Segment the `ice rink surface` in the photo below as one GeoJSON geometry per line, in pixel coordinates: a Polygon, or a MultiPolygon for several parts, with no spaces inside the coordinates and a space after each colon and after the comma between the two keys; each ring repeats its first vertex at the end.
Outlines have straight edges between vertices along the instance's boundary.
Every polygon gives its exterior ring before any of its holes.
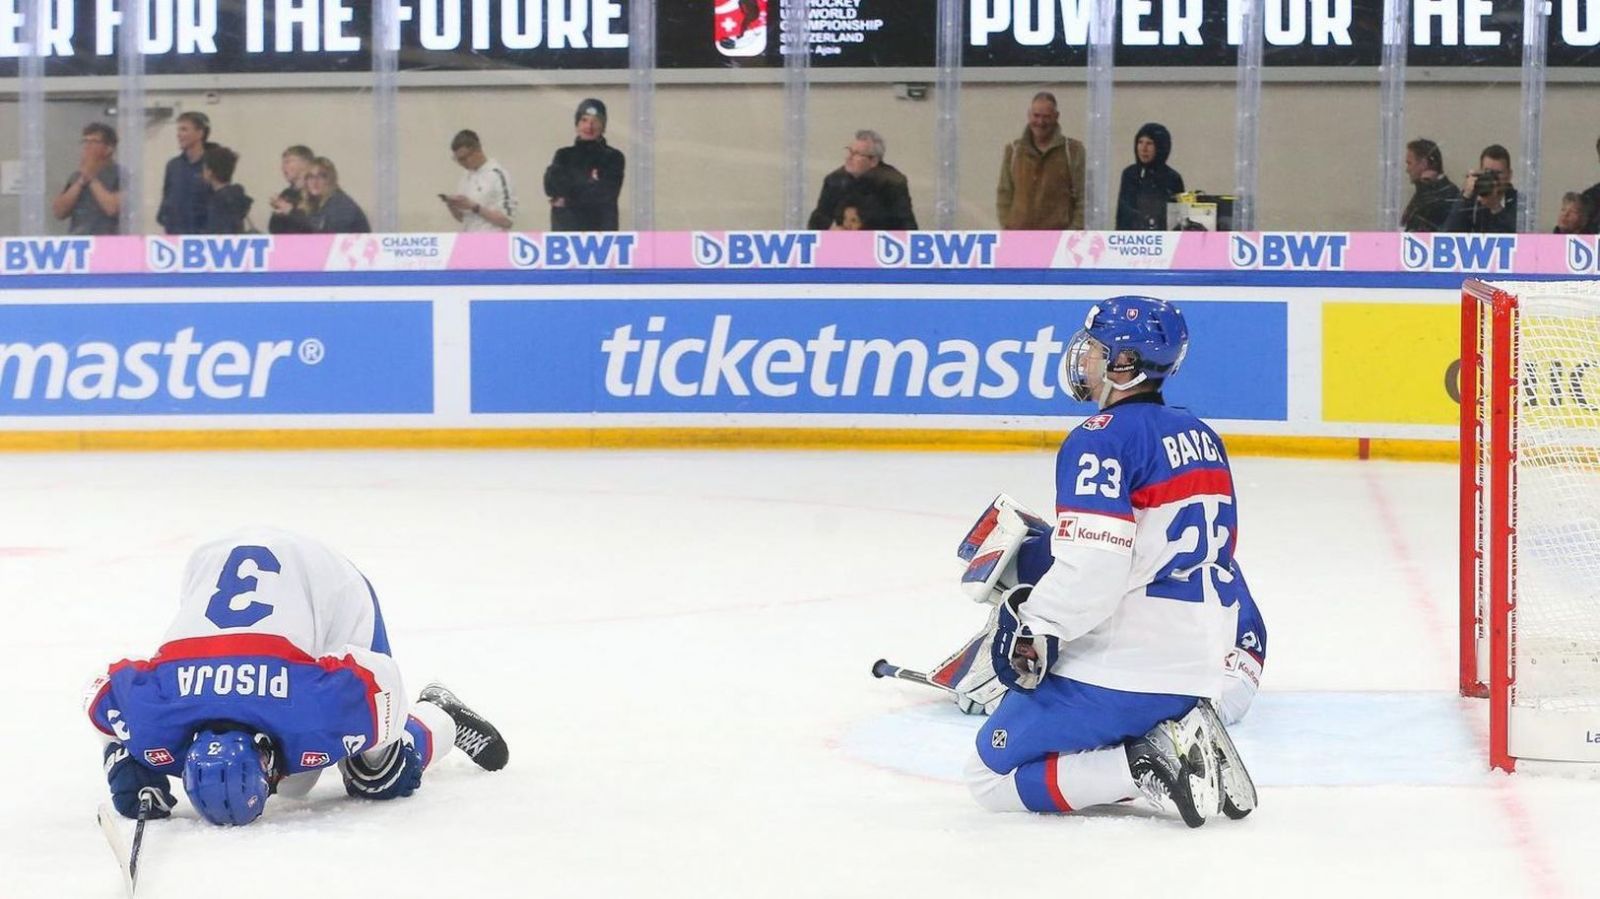
{"type": "Polygon", "coordinates": [[[322,538],[351,558],[375,584],[409,691],[439,677],[503,729],[512,747],[509,767],[488,775],[456,753],[431,770],[414,798],[385,804],[350,801],[331,775],[304,801],[275,798],[255,826],[224,830],[200,823],[188,805],[147,829],[140,896],[807,897],[1409,896],[1578,897],[1599,895],[1600,784],[1485,772],[1483,704],[1455,698],[1455,482],[1450,465],[1235,459],[1243,563],[1271,633],[1263,694],[1234,734],[1262,789],[1262,807],[1243,823],[1218,819],[1199,830],[1123,808],[1059,818],[984,813],[958,779],[978,724],[923,687],[869,678],[868,665],[880,655],[913,667],[931,666],[981,626],[985,611],[958,594],[953,548],[984,504],[1001,489],[1046,512],[1053,505],[1051,454],[445,452],[439,453],[8,455],[0,467],[0,655],[7,713],[0,728],[0,897],[118,897],[122,886],[93,814],[106,795],[97,741],[79,707],[83,686],[112,660],[152,654],[174,606],[178,577],[190,547],[243,523],[270,523],[322,538]]]}

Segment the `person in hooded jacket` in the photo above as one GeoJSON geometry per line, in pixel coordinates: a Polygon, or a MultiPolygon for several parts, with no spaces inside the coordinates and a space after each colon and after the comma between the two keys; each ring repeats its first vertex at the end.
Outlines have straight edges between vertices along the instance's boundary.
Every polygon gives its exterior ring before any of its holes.
{"type": "Polygon", "coordinates": [[[1135,139],[1135,162],[1124,169],[1121,179],[1115,229],[1133,231],[1166,230],[1167,204],[1177,195],[1185,191],[1182,175],[1167,164],[1171,151],[1171,134],[1162,124],[1148,122],[1137,131],[1135,139]]]}
{"type": "Polygon", "coordinates": [[[544,187],[551,206],[551,231],[616,231],[619,227],[618,201],[624,178],[625,158],[622,152],[608,145],[604,137],[607,115],[605,103],[592,97],[581,102],[575,114],[575,139],[572,145],[558,149],[544,176],[544,187]]]}

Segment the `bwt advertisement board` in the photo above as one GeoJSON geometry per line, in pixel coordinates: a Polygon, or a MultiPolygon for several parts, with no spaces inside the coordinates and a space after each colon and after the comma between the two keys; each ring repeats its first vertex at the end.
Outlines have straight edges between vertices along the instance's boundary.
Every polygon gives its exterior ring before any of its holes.
{"type": "Polygon", "coordinates": [[[0,305],[0,416],[428,413],[433,410],[433,322],[430,302],[113,303],[0,305]]]}
{"type": "MultiPolygon", "coordinates": [[[[1066,344],[1088,315],[1090,300],[917,299],[873,300],[752,299],[732,300],[475,300],[470,304],[472,413],[841,413],[1051,416],[1092,414],[1091,404],[1073,402],[1062,389],[1066,344]]],[[[1167,398],[1208,418],[1268,421],[1288,420],[1287,304],[1281,302],[1203,301],[1170,296],[1183,310],[1191,331],[1191,350],[1167,398]]]]}

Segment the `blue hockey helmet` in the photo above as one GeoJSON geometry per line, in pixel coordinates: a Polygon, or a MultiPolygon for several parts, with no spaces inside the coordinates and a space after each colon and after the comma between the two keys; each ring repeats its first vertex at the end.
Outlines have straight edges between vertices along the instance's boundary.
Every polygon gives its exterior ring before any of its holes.
{"type": "Polygon", "coordinates": [[[1067,389],[1074,398],[1082,401],[1092,399],[1089,381],[1090,350],[1097,346],[1105,348],[1097,373],[1105,386],[1101,397],[1093,398],[1104,405],[1110,389],[1126,389],[1147,381],[1161,381],[1177,373],[1186,354],[1188,342],[1187,326],[1179,309],[1163,300],[1141,296],[1119,296],[1100,301],[1091,307],[1082,329],[1073,336],[1067,347],[1067,389]],[[1136,377],[1124,384],[1116,385],[1102,379],[1109,372],[1136,372],[1136,377]]]}
{"type": "Polygon", "coordinates": [[[187,795],[201,816],[211,823],[221,825],[245,825],[259,817],[272,790],[275,761],[270,739],[261,734],[253,735],[243,729],[207,729],[200,730],[186,753],[183,780],[187,795]]]}

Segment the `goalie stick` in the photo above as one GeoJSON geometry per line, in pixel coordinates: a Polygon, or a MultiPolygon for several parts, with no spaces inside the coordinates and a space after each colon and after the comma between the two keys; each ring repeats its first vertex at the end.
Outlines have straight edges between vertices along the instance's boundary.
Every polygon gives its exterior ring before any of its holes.
{"type": "Polygon", "coordinates": [[[130,899],[136,895],[138,867],[143,835],[152,803],[148,796],[141,796],[139,812],[135,826],[131,848],[125,842],[118,827],[119,817],[109,803],[102,803],[97,811],[97,820],[122,872],[125,890],[130,899]]]}
{"type": "Polygon", "coordinates": [[[932,681],[926,673],[894,665],[883,659],[879,659],[873,665],[871,670],[874,677],[879,678],[890,677],[924,685],[947,693],[954,692],[950,687],[932,681]]]}

